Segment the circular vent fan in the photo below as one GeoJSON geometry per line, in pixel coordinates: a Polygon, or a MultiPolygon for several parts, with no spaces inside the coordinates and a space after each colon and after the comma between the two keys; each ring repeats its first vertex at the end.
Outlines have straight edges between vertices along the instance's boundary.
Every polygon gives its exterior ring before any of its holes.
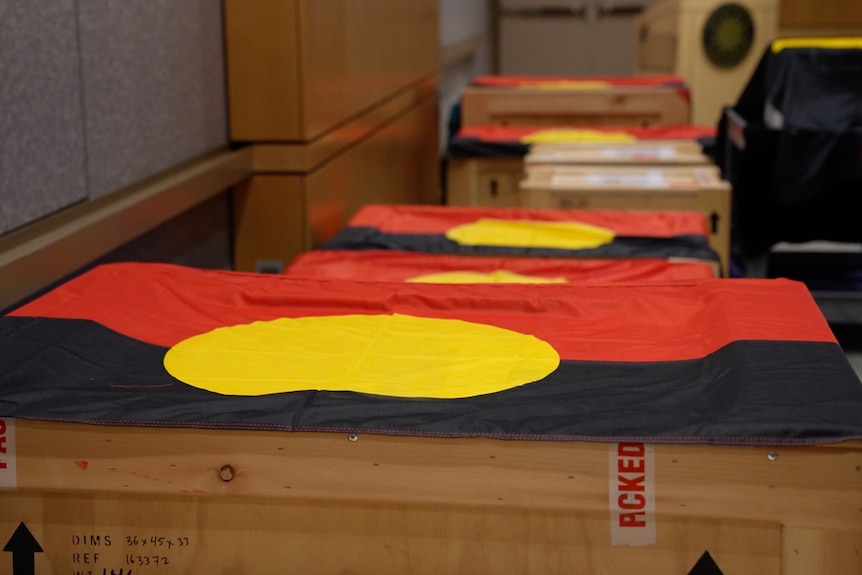
{"type": "Polygon", "coordinates": [[[750,51],[754,40],[754,23],[749,10],[740,4],[732,3],[726,3],[715,8],[709,16],[703,30],[703,45],[707,58],[711,63],[720,68],[730,68],[734,67],[743,61],[750,51]]]}

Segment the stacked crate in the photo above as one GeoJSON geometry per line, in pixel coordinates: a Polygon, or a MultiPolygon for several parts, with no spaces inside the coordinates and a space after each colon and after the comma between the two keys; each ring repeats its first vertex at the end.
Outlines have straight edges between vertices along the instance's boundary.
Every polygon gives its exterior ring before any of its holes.
{"type": "MultiPolygon", "coordinates": [[[[704,212],[710,221],[710,243],[721,256],[722,273],[729,271],[731,189],[721,178],[698,140],[678,134],[697,133],[689,122],[691,101],[687,84],[673,75],[630,78],[584,78],[494,77],[479,78],[464,90],[460,110],[462,129],[451,142],[447,166],[447,204],[468,205],[571,208],[695,210],[704,212]],[[473,130],[495,125],[518,133],[523,150],[512,149],[514,153],[461,154],[454,150],[459,137],[473,130]]],[[[701,134],[711,134],[713,130],[705,128],[701,134]]]]}

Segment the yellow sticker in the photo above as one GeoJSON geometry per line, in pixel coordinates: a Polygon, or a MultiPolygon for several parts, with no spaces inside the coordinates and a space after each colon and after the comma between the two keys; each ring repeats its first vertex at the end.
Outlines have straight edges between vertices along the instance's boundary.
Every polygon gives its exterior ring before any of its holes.
{"type": "Polygon", "coordinates": [[[401,314],[385,315],[346,315],[276,319],[220,328],[187,339],[170,348],[164,359],[165,368],[174,377],[192,386],[225,395],[252,396],[308,390],[349,391],[386,396],[449,399],[469,397],[502,391],[542,379],[556,369],[560,362],[559,354],[547,343],[533,336],[493,326],[452,319],[425,318],[401,314]]]}
{"type": "Polygon", "coordinates": [[[595,248],[613,241],[615,236],[613,230],[576,222],[543,222],[520,220],[507,220],[488,218],[483,218],[474,222],[454,227],[446,232],[446,237],[460,245],[510,247],[568,249],[586,249],[595,248]]]}
{"type": "Polygon", "coordinates": [[[531,133],[521,138],[521,142],[525,144],[554,143],[627,143],[636,142],[637,138],[625,132],[592,130],[584,129],[565,129],[560,128],[554,129],[539,130],[531,133]]]}
{"type": "Polygon", "coordinates": [[[771,45],[771,52],[778,53],[785,49],[802,48],[843,49],[862,49],[862,37],[825,37],[821,38],[787,38],[774,40],[771,45]]]}
{"type": "Polygon", "coordinates": [[[465,270],[421,275],[406,280],[407,282],[416,283],[472,284],[481,283],[514,283],[527,284],[568,283],[565,278],[549,278],[525,275],[501,269],[486,273],[465,270]]]}

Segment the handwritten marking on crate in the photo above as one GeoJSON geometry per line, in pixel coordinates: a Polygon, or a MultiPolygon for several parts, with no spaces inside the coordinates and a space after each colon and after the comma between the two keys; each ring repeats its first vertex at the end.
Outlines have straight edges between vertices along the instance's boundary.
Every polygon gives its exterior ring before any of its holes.
{"type": "Polygon", "coordinates": [[[191,538],[168,533],[134,532],[130,531],[124,534],[104,532],[80,533],[71,535],[72,552],[71,557],[73,575],[131,575],[135,573],[149,572],[155,568],[177,566],[177,553],[189,549],[193,543],[191,538]],[[104,567],[108,563],[112,567],[104,567]]]}

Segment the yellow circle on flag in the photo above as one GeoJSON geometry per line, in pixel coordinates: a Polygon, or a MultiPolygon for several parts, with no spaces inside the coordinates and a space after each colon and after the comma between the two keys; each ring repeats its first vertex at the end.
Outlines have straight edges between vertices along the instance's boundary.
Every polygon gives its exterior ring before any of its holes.
{"type": "Polygon", "coordinates": [[[481,218],[473,222],[453,227],[446,232],[445,237],[461,245],[480,246],[570,249],[584,249],[595,248],[613,241],[615,236],[613,230],[576,222],[559,222],[497,219],[491,218],[481,218]]]}
{"type": "Polygon", "coordinates": [[[542,379],[556,369],[560,362],[559,354],[548,343],[533,336],[493,326],[460,320],[428,318],[400,314],[384,315],[355,315],[285,318],[219,328],[187,339],[172,347],[165,356],[164,366],[171,375],[189,385],[224,395],[253,396],[308,390],[347,391],[395,397],[453,399],[498,392],[542,379]]]}
{"type": "Polygon", "coordinates": [[[595,143],[599,144],[610,143],[629,143],[636,142],[637,138],[628,133],[616,131],[605,131],[581,129],[550,128],[532,132],[521,138],[521,142],[525,144],[554,143],[595,143]]]}
{"type": "Polygon", "coordinates": [[[407,279],[406,281],[410,283],[468,284],[485,283],[510,283],[529,284],[568,283],[566,279],[561,277],[555,278],[549,278],[534,276],[530,276],[501,269],[486,273],[466,270],[426,274],[407,279]]]}

